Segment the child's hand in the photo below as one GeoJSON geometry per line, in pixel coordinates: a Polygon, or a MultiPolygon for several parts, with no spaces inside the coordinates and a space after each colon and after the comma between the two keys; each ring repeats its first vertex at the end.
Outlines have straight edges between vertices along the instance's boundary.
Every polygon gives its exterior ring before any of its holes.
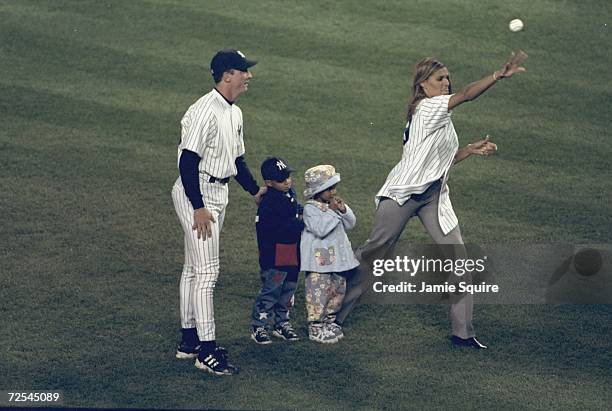
{"type": "Polygon", "coordinates": [[[338,197],[339,196],[334,196],[331,200],[329,205],[331,210],[337,210],[344,214],[345,212],[346,214],[346,207],[342,198],[338,197]]]}

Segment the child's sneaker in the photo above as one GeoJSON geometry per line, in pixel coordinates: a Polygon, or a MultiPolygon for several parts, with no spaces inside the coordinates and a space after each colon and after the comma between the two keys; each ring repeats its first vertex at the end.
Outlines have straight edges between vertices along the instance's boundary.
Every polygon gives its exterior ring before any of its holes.
{"type": "Polygon", "coordinates": [[[329,329],[322,323],[310,323],[309,326],[309,339],[313,341],[326,344],[337,343],[338,341],[338,337],[331,333],[329,329]]]}
{"type": "Polygon", "coordinates": [[[342,339],[344,336],[342,328],[340,325],[334,322],[332,322],[325,324],[325,325],[331,334],[332,334],[337,337],[338,340],[342,339]]]}
{"type": "Polygon", "coordinates": [[[272,343],[272,342],[267,331],[265,327],[261,326],[255,327],[257,326],[253,326],[252,329],[251,335],[251,339],[257,343],[257,344],[261,344],[263,345],[272,343]]]}
{"type": "Polygon", "coordinates": [[[294,330],[290,322],[286,321],[276,326],[272,333],[274,336],[290,341],[299,341],[299,336],[294,330]]]}

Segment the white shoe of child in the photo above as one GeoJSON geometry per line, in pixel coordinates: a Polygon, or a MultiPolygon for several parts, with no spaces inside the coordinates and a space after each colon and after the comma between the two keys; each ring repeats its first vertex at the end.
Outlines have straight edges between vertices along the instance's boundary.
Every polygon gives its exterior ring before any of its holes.
{"type": "Polygon", "coordinates": [[[342,328],[340,325],[334,322],[330,322],[332,323],[326,323],[325,326],[331,334],[335,336],[339,340],[343,338],[344,336],[342,328]]]}
{"type": "Polygon", "coordinates": [[[309,339],[313,341],[325,344],[330,344],[338,342],[338,337],[331,332],[327,326],[323,323],[313,323],[315,322],[309,324],[309,339]]]}

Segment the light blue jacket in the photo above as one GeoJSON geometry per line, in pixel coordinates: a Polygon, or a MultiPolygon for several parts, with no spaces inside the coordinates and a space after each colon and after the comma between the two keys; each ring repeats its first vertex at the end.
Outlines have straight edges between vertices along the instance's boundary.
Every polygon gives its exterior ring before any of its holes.
{"type": "Polygon", "coordinates": [[[360,265],[354,255],[351,244],[346,234],[346,230],[352,229],[356,223],[356,217],[348,205],[344,214],[329,209],[325,210],[326,206],[321,205],[317,206],[312,199],[304,206],[303,217],[305,228],[302,233],[300,250],[301,254],[301,271],[324,273],[336,273],[350,270],[360,265]]]}

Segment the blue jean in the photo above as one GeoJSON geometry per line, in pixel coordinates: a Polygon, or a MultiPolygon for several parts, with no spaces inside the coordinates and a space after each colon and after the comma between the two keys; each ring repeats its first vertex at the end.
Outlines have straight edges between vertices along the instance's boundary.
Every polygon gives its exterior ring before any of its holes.
{"type": "Polygon", "coordinates": [[[262,286],[253,306],[251,320],[251,324],[256,327],[265,326],[270,322],[275,326],[289,320],[289,313],[292,307],[293,301],[293,297],[297,288],[297,273],[289,273],[275,269],[270,269],[261,272],[260,277],[262,282],[262,286]]]}

